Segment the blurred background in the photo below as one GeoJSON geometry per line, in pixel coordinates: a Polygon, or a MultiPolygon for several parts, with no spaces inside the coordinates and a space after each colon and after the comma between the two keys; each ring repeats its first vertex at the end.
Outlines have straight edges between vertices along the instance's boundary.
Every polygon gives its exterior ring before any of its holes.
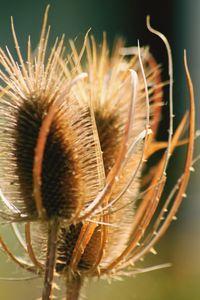
{"type": "MultiPolygon", "coordinates": [[[[200,104],[199,100],[200,92],[199,86],[200,66],[200,37],[199,33],[200,25],[200,1],[196,0],[141,1],[137,0],[59,0],[53,1],[9,0],[0,2],[1,6],[0,13],[0,47],[7,45],[13,52],[14,50],[10,26],[10,15],[14,17],[16,30],[22,51],[26,50],[27,36],[31,35],[33,46],[37,47],[43,15],[46,6],[49,2],[51,6],[48,23],[52,25],[51,38],[52,42],[58,34],[66,33],[66,39],[78,37],[81,43],[87,30],[91,27],[97,41],[101,42],[102,32],[106,30],[110,46],[117,36],[124,36],[127,46],[136,45],[138,38],[141,45],[150,45],[151,50],[158,62],[163,64],[163,78],[167,79],[167,58],[164,46],[161,41],[146,30],[146,15],[150,13],[152,26],[156,28],[167,36],[172,47],[174,63],[174,85],[175,125],[177,125],[188,106],[188,94],[183,65],[183,48],[187,49],[189,66],[194,83],[197,112],[197,127],[200,128],[200,104]]],[[[172,224],[168,232],[156,247],[158,254],[154,257],[151,253],[146,257],[143,266],[155,265],[168,262],[172,262],[172,267],[165,269],[139,275],[135,278],[130,278],[120,282],[113,282],[110,286],[106,281],[90,282],[84,291],[89,300],[111,299],[120,300],[198,300],[200,296],[200,190],[199,186],[200,174],[200,166],[196,165],[196,172],[192,175],[188,191],[188,197],[183,203],[178,214],[178,220],[172,224]]],[[[0,281],[0,300],[6,300],[36,300],[40,295],[41,282],[37,280],[29,281],[10,282],[0,281]]],[[[169,189],[182,170],[184,149],[179,149],[172,161],[168,172],[170,180],[169,189]]],[[[25,275],[0,252],[0,276],[4,277],[25,275]]],[[[196,153],[200,153],[200,147],[197,147],[196,153]]],[[[9,239],[9,232],[5,231],[9,239]]]]}

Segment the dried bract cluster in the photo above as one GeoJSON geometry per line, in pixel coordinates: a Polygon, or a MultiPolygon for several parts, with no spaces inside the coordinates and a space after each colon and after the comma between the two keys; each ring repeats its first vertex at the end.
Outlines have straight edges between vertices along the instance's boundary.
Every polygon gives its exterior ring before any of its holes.
{"type": "MultiPolygon", "coordinates": [[[[149,251],[166,230],[177,211],[186,188],[191,168],[194,137],[194,107],[191,80],[187,72],[191,95],[191,105],[189,119],[189,141],[184,173],[161,209],[158,219],[152,225],[152,218],[158,206],[166,181],[166,170],[170,155],[179,143],[189,115],[184,118],[173,136],[172,129],[172,98],[170,93],[169,137],[167,142],[156,142],[156,135],[161,113],[163,84],[160,78],[160,70],[148,49],[139,47],[126,49],[122,41],[117,42],[112,53],[110,53],[104,36],[101,47],[97,46],[93,37],[86,35],[83,47],[79,53],[71,40],[71,55],[66,55],[64,49],[64,38],[57,39],[49,54],[47,54],[49,31],[47,27],[47,7],[37,52],[33,56],[30,38],[28,42],[27,60],[22,57],[12,21],[12,29],[19,62],[16,62],[8,49],[0,50],[0,60],[1,64],[0,77],[4,84],[1,88],[0,111],[0,183],[2,208],[0,212],[1,221],[11,223],[24,251],[23,259],[15,256],[1,236],[0,242],[2,248],[13,261],[26,270],[44,276],[43,300],[51,299],[53,295],[52,287],[55,273],[66,280],[66,299],[71,300],[78,300],[79,290],[85,277],[106,275],[112,277],[130,275],[136,271],[134,264],[149,251]],[[146,162],[152,154],[163,148],[166,149],[161,159],[152,172],[142,178],[146,162]],[[17,223],[24,224],[25,241],[17,228],[17,223]],[[168,213],[166,211],[171,200],[173,200],[168,213]],[[165,212],[165,220],[161,221],[165,212]]],[[[154,31],[149,24],[149,29],[163,38],[161,34],[154,31]]],[[[172,75],[170,70],[170,88],[172,88],[172,75]]]]}

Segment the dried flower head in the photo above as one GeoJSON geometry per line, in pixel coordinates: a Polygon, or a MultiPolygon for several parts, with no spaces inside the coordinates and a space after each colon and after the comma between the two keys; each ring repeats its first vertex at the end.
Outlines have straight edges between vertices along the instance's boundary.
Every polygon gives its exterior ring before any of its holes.
{"type": "Polygon", "coordinates": [[[165,232],[176,213],[186,189],[192,164],[194,133],[194,102],[191,82],[185,58],[185,63],[191,98],[190,103],[188,148],[184,172],[173,190],[160,209],[158,219],[153,223],[152,218],[157,210],[166,181],[166,170],[169,158],[180,141],[188,118],[187,113],[174,134],[172,128],[173,107],[172,98],[172,70],[170,49],[165,37],[151,27],[148,20],[148,28],[165,42],[169,55],[170,95],[169,137],[167,142],[156,142],[156,134],[160,119],[162,102],[162,86],[159,67],[147,48],[126,48],[120,39],[110,55],[104,34],[102,46],[98,48],[93,37],[86,35],[83,47],[79,53],[71,40],[71,55],[66,56],[64,49],[64,38],[57,39],[49,54],[46,53],[50,28],[46,28],[48,10],[47,6],[37,53],[33,56],[30,37],[28,41],[27,60],[22,57],[12,21],[12,30],[19,61],[15,61],[8,49],[0,50],[0,60],[1,64],[0,77],[4,84],[1,88],[0,111],[0,183],[2,207],[0,214],[2,220],[9,222],[13,226],[16,236],[24,250],[26,258],[19,258],[14,255],[1,236],[0,241],[2,248],[13,261],[26,270],[44,276],[43,300],[53,299],[52,285],[55,273],[66,280],[66,300],[77,300],[84,277],[101,276],[106,275],[112,277],[134,274],[138,271],[133,265],[148,252],[153,250],[153,246],[165,232]],[[152,154],[163,148],[167,150],[149,175],[142,176],[146,162],[152,154]],[[15,224],[24,223],[25,240],[15,224]],[[170,201],[172,204],[167,212],[170,201]]]}

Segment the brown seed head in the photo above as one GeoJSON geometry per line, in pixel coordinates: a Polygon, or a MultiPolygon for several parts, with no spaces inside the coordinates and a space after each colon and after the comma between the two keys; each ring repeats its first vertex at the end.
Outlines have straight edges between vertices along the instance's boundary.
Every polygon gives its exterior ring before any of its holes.
{"type": "MultiPolygon", "coordinates": [[[[194,135],[194,106],[191,80],[187,71],[191,97],[190,124],[188,150],[184,173],[165,203],[156,221],[152,226],[152,219],[157,209],[166,181],[166,170],[169,158],[178,144],[186,124],[187,114],[183,119],[174,135],[172,131],[172,95],[170,91],[170,120],[169,137],[167,142],[156,142],[156,135],[161,113],[163,84],[160,77],[160,69],[147,48],[125,48],[121,39],[117,42],[112,53],[109,52],[105,34],[101,47],[97,46],[93,37],[86,35],[83,47],[79,54],[74,44],[70,41],[72,54],[66,58],[63,47],[64,39],[57,39],[49,54],[46,53],[49,31],[46,27],[48,7],[46,10],[37,55],[33,56],[30,40],[28,42],[27,60],[22,59],[12,21],[12,28],[19,61],[15,61],[9,51],[0,49],[0,60],[3,68],[0,72],[0,77],[6,86],[1,86],[0,113],[0,180],[1,196],[4,208],[0,216],[9,221],[20,222],[27,221],[25,227],[26,239],[24,248],[28,257],[24,263],[16,258],[1,238],[1,245],[10,257],[21,266],[30,271],[46,275],[43,299],[50,299],[54,271],[67,278],[68,294],[69,299],[74,299],[72,286],[80,286],[84,276],[133,274],[134,270],[124,271],[150,251],[157,240],[163,235],[177,211],[188,182],[192,158],[194,135]],[[142,173],[150,155],[166,147],[166,152],[150,174],[143,178],[142,173]],[[165,221],[161,221],[173,196],[174,200],[165,221]],[[145,190],[141,191],[145,184],[145,190]]],[[[164,36],[152,29],[148,22],[149,29],[163,39],[167,46],[170,60],[170,48],[164,36]]],[[[170,88],[172,92],[172,71],[170,62],[170,88]]]]}

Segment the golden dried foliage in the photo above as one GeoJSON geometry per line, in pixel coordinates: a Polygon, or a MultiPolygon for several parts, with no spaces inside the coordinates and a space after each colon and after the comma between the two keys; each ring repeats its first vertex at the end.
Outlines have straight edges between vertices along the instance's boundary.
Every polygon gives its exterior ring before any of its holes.
{"type": "Polygon", "coordinates": [[[190,92],[190,113],[186,115],[173,135],[172,67],[170,50],[168,43],[163,35],[151,28],[148,20],[148,28],[163,40],[168,48],[170,85],[169,116],[169,136],[166,142],[156,142],[156,135],[161,115],[161,108],[163,101],[162,84],[159,67],[147,48],[124,48],[123,41],[119,40],[110,54],[104,34],[101,47],[97,46],[93,36],[86,35],[82,49],[78,52],[73,41],[70,41],[71,55],[65,55],[63,37],[56,40],[49,54],[47,52],[49,33],[47,26],[48,7],[47,6],[38,49],[36,55],[32,55],[31,40],[28,40],[27,60],[22,57],[12,21],[12,30],[19,61],[15,61],[8,49],[0,50],[0,59],[1,63],[0,78],[4,84],[1,88],[0,111],[0,181],[2,208],[0,215],[2,220],[12,225],[25,254],[25,258],[18,258],[9,248],[2,237],[0,239],[1,247],[10,258],[22,268],[39,275],[44,275],[44,286],[42,300],[53,298],[52,285],[56,274],[65,279],[67,288],[66,295],[68,300],[78,299],[79,289],[85,277],[100,276],[115,277],[137,273],[134,264],[148,252],[153,250],[153,246],[165,232],[175,215],[186,190],[193,158],[194,128],[194,101],[192,85],[185,57],[185,63],[190,92]],[[166,172],[169,159],[175,148],[181,141],[186,125],[189,119],[188,148],[184,172],[172,192],[160,208],[159,204],[167,178],[166,172]],[[161,159],[150,173],[143,178],[146,163],[151,155],[162,148],[166,149],[161,159]],[[25,241],[17,228],[13,223],[24,223],[25,241]],[[156,221],[151,222],[159,206],[160,212],[156,221]]]}

